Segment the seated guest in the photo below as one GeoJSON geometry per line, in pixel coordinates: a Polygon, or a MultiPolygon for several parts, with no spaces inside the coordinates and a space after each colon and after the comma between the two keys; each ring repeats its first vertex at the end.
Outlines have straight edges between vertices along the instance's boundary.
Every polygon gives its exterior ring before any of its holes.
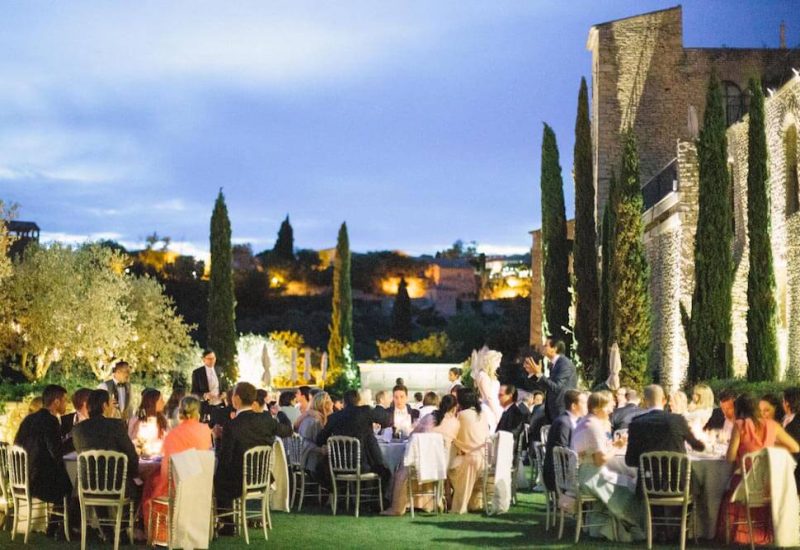
{"type": "Polygon", "coordinates": [[[459,429],[457,436],[453,443],[456,455],[452,460],[448,474],[448,479],[453,489],[453,497],[451,507],[451,513],[463,514],[468,511],[481,510],[483,505],[480,479],[484,468],[484,451],[486,440],[489,435],[489,426],[481,414],[481,405],[475,392],[469,389],[464,388],[458,391],[458,401],[459,411],[458,415],[459,429]]]}
{"type": "Polygon", "coordinates": [[[381,409],[373,409],[368,406],[361,406],[359,401],[360,397],[358,390],[347,390],[344,394],[345,407],[340,411],[335,412],[328,417],[326,425],[316,438],[316,444],[320,447],[325,446],[330,436],[347,436],[356,438],[360,441],[361,453],[361,466],[362,472],[374,472],[380,476],[384,487],[387,487],[391,473],[384,463],[382,454],[373,430],[373,422],[386,426],[389,421],[387,413],[381,409]]]}
{"type": "Polygon", "coordinates": [[[421,409],[424,405],[423,403],[424,397],[422,392],[415,392],[414,397],[414,404],[411,405],[412,408],[417,410],[421,409]]]}
{"type": "Polygon", "coordinates": [[[380,407],[384,409],[389,409],[392,403],[392,396],[387,390],[381,390],[375,394],[375,399],[376,407],[380,407]]]}
{"type": "MultiPolygon", "coordinates": [[[[796,441],[800,443],[800,418],[797,414],[800,409],[800,387],[793,387],[785,390],[783,396],[783,409],[785,414],[782,424],[787,433],[796,441]]],[[[796,485],[800,493],[800,454],[796,454],[795,459],[798,465],[795,470],[796,485]]]]}
{"type": "MultiPolygon", "coordinates": [[[[441,433],[446,447],[445,453],[449,458],[452,441],[457,437],[459,430],[459,422],[456,417],[457,401],[450,395],[445,395],[441,400],[438,408],[432,413],[423,417],[415,427],[412,433],[441,433]]],[[[383,515],[403,515],[408,505],[408,471],[405,466],[401,466],[394,475],[392,479],[392,506],[383,512],[383,515]]],[[[413,504],[415,508],[433,511],[433,502],[431,497],[418,496],[413,504]]],[[[432,492],[431,487],[424,483],[415,493],[432,492]]]]}
{"type": "Polygon", "coordinates": [[[628,388],[624,387],[619,387],[616,391],[614,395],[616,404],[615,409],[620,409],[625,407],[628,403],[627,396],[628,388]]]}
{"type": "Polygon", "coordinates": [[[365,405],[372,407],[374,406],[372,392],[372,390],[368,388],[363,388],[359,391],[360,399],[360,404],[365,405]]]}
{"type": "Polygon", "coordinates": [[[464,386],[460,384],[457,384],[452,386],[449,393],[454,397],[457,399],[457,395],[460,390],[464,388],[464,386]]]}
{"type": "Polygon", "coordinates": [[[410,433],[414,423],[419,419],[419,410],[414,409],[407,404],[408,398],[408,392],[406,387],[402,385],[398,385],[393,388],[393,402],[387,411],[388,413],[389,426],[395,428],[395,431],[402,430],[406,435],[410,433]]]}
{"type": "MultiPolygon", "coordinates": [[[[196,396],[191,395],[183,398],[180,403],[178,413],[181,422],[166,435],[163,444],[163,453],[159,473],[149,478],[143,492],[142,501],[143,516],[146,522],[150,518],[149,509],[153,499],[167,495],[169,478],[168,473],[170,457],[190,449],[205,451],[211,449],[211,429],[205,424],[200,422],[201,402],[196,396]]],[[[167,523],[163,517],[159,524],[160,530],[156,535],[156,541],[166,541],[166,527],[167,523]]],[[[158,515],[166,516],[167,507],[162,504],[154,503],[154,518],[158,515]]]]}
{"type": "MultiPolygon", "coordinates": [[[[265,445],[270,446],[274,443],[275,437],[286,437],[292,434],[291,428],[279,423],[269,415],[253,412],[252,406],[257,394],[256,388],[251,384],[246,382],[238,382],[233,391],[232,403],[237,412],[235,416],[224,430],[219,446],[218,461],[214,481],[217,501],[220,508],[230,509],[233,500],[242,494],[243,459],[245,452],[254,447],[265,445]]],[[[232,534],[232,525],[228,525],[221,534],[232,534]]],[[[286,392],[293,397],[294,392],[286,392]]]]}
{"type": "Polygon", "coordinates": [[[698,384],[693,387],[690,402],[688,406],[688,411],[685,416],[694,434],[699,437],[701,436],[712,415],[714,407],[714,397],[713,392],[709,386],[705,384],[698,384]]]}
{"type": "Polygon", "coordinates": [[[565,412],[554,420],[549,430],[545,448],[545,456],[542,475],[545,486],[548,491],[555,491],[555,471],[553,457],[553,449],[557,447],[570,447],[573,433],[579,419],[587,415],[587,394],[576,390],[569,390],[564,394],[565,412]]]}
{"type": "Polygon", "coordinates": [[[43,400],[41,396],[36,396],[29,402],[28,415],[33,414],[39,411],[43,408],[43,400]]]}
{"type": "Polygon", "coordinates": [[[186,396],[186,389],[182,386],[179,385],[174,387],[165,407],[164,413],[167,418],[169,427],[170,429],[178,425],[180,421],[179,414],[180,401],[186,396]]]}
{"type": "Polygon", "coordinates": [[[703,429],[706,431],[719,431],[721,441],[729,441],[735,421],[734,402],[736,398],[736,393],[730,390],[723,390],[719,395],[720,407],[713,410],[709,420],[705,425],[703,429]]]}
{"type": "MultiPolygon", "coordinates": [[[[740,465],[743,455],[769,447],[779,446],[786,448],[790,453],[797,454],[800,450],[800,446],[775,420],[762,418],[756,398],[747,392],[736,399],[734,405],[736,419],[726,455],[727,460],[735,465],[740,465]]],[[[741,480],[741,472],[734,474],[729,485],[730,489],[723,501],[718,527],[718,536],[720,540],[726,540],[725,525],[725,516],[729,517],[731,526],[730,540],[737,544],[750,544],[750,536],[747,525],[747,512],[742,502],[730,503],[731,493],[738,487],[741,480]],[[744,522],[744,525],[734,525],[735,522],[744,522]]],[[[761,545],[772,543],[773,533],[767,526],[771,524],[771,509],[768,507],[751,509],[753,524],[752,529],[753,543],[761,545]]]]}
{"type": "Polygon", "coordinates": [[[67,394],[66,389],[57,385],[48,385],[43,389],[42,400],[43,406],[40,410],[25,417],[21,423],[13,443],[23,448],[28,452],[28,474],[30,493],[32,497],[50,503],[62,504],[64,497],[71,494],[72,486],[64,464],[61,434],[58,416],[66,412],[67,394]]]}
{"type": "Polygon", "coordinates": [[[106,450],[124,453],[128,458],[127,472],[128,476],[128,489],[132,487],[133,479],[138,476],[138,456],[133,443],[128,434],[124,423],[116,417],[118,412],[107,390],[100,389],[92,391],[88,398],[88,407],[89,419],[78,424],[73,430],[73,439],[75,448],[78,453],[90,450],[106,450]]]}
{"type": "Polygon", "coordinates": [[[135,416],[128,421],[128,435],[136,445],[140,455],[147,456],[161,455],[161,449],[168,427],[167,417],[163,414],[165,403],[159,390],[151,388],[143,390],[141,403],[135,416]]]}
{"type": "Polygon", "coordinates": [[[301,414],[305,412],[309,409],[311,402],[312,395],[311,394],[311,388],[306,385],[298,387],[295,395],[298,408],[301,414]]]}
{"type": "Polygon", "coordinates": [[[76,390],[72,397],[72,403],[75,410],[74,412],[61,417],[61,431],[63,446],[63,452],[67,454],[74,451],[74,446],[71,433],[74,426],[84,420],[88,419],[88,397],[92,390],[87,388],[81,388],[76,390]]]}
{"type": "Polygon", "coordinates": [[[623,398],[620,398],[620,393],[618,389],[617,394],[618,403],[622,400],[625,404],[617,407],[613,412],[610,419],[611,423],[612,431],[615,431],[628,428],[631,420],[643,412],[639,405],[640,401],[638,392],[634,389],[626,389],[623,398]]]}
{"type": "Polygon", "coordinates": [[[448,372],[448,378],[449,386],[447,391],[449,393],[453,391],[454,386],[462,386],[461,375],[461,369],[457,367],[451,367],[448,372]]]}
{"type": "Polygon", "coordinates": [[[256,398],[253,403],[251,409],[255,412],[260,413],[264,413],[269,414],[269,411],[267,409],[267,402],[268,392],[263,389],[258,389],[256,392],[256,398]]]}
{"type": "Polygon", "coordinates": [[[287,417],[290,426],[293,425],[300,415],[299,409],[295,406],[296,400],[296,392],[290,391],[284,391],[280,393],[279,402],[280,411],[287,417]]]}
{"type": "Polygon", "coordinates": [[[650,385],[644,388],[643,404],[645,409],[642,414],[633,419],[629,425],[627,450],[625,457],[625,461],[628,466],[638,469],[640,456],[646,452],[659,451],[668,451],[685,453],[687,442],[694,450],[703,451],[705,446],[691,431],[686,420],[683,416],[666,412],[664,408],[666,402],[663,389],[657,385],[650,385]]]}
{"type": "Polygon", "coordinates": [[[503,411],[497,426],[496,430],[511,432],[516,440],[524,425],[526,419],[524,414],[520,409],[516,402],[518,397],[517,389],[511,384],[504,384],[500,386],[498,394],[499,401],[503,411]]]}
{"type": "Polygon", "coordinates": [[[313,474],[316,479],[321,479],[322,470],[327,464],[325,460],[325,450],[316,444],[316,439],[327,423],[328,418],[333,412],[333,404],[327,392],[320,391],[312,399],[310,407],[300,416],[296,425],[296,430],[303,440],[301,463],[305,463],[305,470],[313,474]]]}
{"type": "Polygon", "coordinates": [[[439,403],[439,396],[434,392],[430,391],[425,394],[423,401],[423,406],[419,410],[419,419],[421,419],[437,410],[439,403]]]}
{"type": "MultiPolygon", "coordinates": [[[[645,538],[641,527],[641,518],[635,496],[635,479],[622,468],[615,468],[613,460],[615,454],[614,447],[607,435],[610,429],[609,412],[613,405],[610,393],[601,391],[592,393],[588,399],[588,415],[579,420],[572,436],[572,447],[579,457],[578,481],[582,489],[599,500],[605,507],[607,513],[587,521],[597,525],[590,530],[591,536],[602,536],[609,540],[615,540],[628,542],[645,538]],[[601,518],[606,518],[605,524],[601,523],[601,518]]],[[[622,440],[618,440],[619,445],[624,444],[622,440]]]]}
{"type": "Polygon", "coordinates": [[[685,393],[680,390],[675,390],[669,394],[668,406],[671,413],[675,414],[679,414],[685,417],[688,413],[688,399],[685,393]]]}
{"type": "Polygon", "coordinates": [[[333,403],[334,412],[337,412],[343,410],[345,405],[344,400],[342,396],[337,394],[330,394],[331,399],[333,403]]]}
{"type": "Polygon", "coordinates": [[[782,400],[775,394],[769,393],[762,396],[759,401],[759,408],[762,418],[765,419],[774,420],[780,424],[782,424],[784,413],[782,405],[782,400]]]}

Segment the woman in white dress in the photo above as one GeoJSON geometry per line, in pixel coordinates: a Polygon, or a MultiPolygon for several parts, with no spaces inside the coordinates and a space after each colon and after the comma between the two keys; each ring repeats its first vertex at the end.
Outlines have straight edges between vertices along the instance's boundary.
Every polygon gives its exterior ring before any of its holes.
{"type": "Polygon", "coordinates": [[[482,417],[488,423],[490,434],[494,432],[502,414],[502,409],[498,397],[500,385],[495,372],[499,366],[502,357],[501,353],[485,347],[478,352],[473,352],[471,369],[476,388],[479,394],[483,413],[482,417]]]}
{"type": "Polygon", "coordinates": [[[703,435],[703,430],[710,418],[712,414],[714,406],[714,396],[713,392],[709,386],[705,384],[696,384],[693,389],[691,402],[688,407],[688,411],[685,416],[694,435],[699,438],[703,435]]]}

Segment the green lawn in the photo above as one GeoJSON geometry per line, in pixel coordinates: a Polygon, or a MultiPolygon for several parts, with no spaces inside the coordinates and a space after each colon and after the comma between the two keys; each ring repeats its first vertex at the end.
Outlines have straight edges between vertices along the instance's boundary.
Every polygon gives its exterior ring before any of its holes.
{"type": "MultiPolygon", "coordinates": [[[[560,543],[553,532],[544,531],[543,498],[526,492],[519,495],[519,503],[507,514],[495,517],[486,517],[481,514],[431,516],[418,514],[412,521],[409,514],[403,517],[383,517],[372,514],[365,514],[357,519],[351,515],[331,516],[329,508],[324,509],[312,506],[298,514],[273,513],[274,529],[270,532],[269,545],[278,548],[335,548],[339,550],[351,548],[411,549],[418,550],[430,547],[441,548],[485,547],[522,548],[573,548],[574,524],[570,522],[565,526],[565,537],[560,543]]],[[[39,549],[56,548],[79,548],[79,542],[67,543],[50,539],[40,534],[32,534],[27,548],[39,549]]],[[[235,537],[223,537],[213,541],[211,549],[245,548],[244,539],[235,537]]],[[[629,545],[614,545],[601,541],[591,541],[583,537],[579,548],[642,548],[645,544],[629,545]]],[[[19,536],[12,544],[9,531],[5,530],[0,535],[0,549],[25,548],[19,536]]],[[[260,529],[251,529],[251,547],[263,547],[264,543],[260,529]]],[[[103,547],[95,542],[90,542],[89,548],[103,547]]],[[[676,548],[676,544],[659,548],[676,548]]]]}

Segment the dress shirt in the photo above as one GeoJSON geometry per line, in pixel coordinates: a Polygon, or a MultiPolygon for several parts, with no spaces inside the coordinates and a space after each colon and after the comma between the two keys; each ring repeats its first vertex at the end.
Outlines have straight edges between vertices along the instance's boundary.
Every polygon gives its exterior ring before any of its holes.
{"type": "MultiPolygon", "coordinates": [[[[117,401],[119,411],[125,411],[127,403],[127,392],[117,392],[117,394],[110,396],[117,401]]],[[[104,381],[99,384],[96,389],[109,390],[108,384],[104,381]]],[[[114,379],[112,378],[118,387],[122,385],[114,379]]]]}
{"type": "Polygon", "coordinates": [[[216,399],[219,395],[219,380],[216,373],[215,369],[204,365],[208,383],[209,389],[209,393],[212,394],[212,400],[216,399]]]}
{"type": "Polygon", "coordinates": [[[568,413],[573,431],[576,427],[578,421],[581,417],[578,416],[572,413],[571,411],[567,410],[566,412],[568,413]]]}
{"type": "Polygon", "coordinates": [[[403,431],[407,433],[411,431],[413,421],[411,417],[406,408],[394,408],[394,427],[403,431]]]}

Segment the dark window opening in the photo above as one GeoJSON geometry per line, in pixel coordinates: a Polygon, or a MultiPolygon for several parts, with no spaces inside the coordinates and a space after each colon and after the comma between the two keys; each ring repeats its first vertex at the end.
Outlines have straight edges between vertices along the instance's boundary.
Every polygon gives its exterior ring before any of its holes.
{"type": "Polygon", "coordinates": [[[787,130],[785,138],[785,157],[786,211],[786,218],[800,210],[800,186],[798,180],[798,169],[797,146],[798,138],[796,125],[793,125],[787,130]]]}

